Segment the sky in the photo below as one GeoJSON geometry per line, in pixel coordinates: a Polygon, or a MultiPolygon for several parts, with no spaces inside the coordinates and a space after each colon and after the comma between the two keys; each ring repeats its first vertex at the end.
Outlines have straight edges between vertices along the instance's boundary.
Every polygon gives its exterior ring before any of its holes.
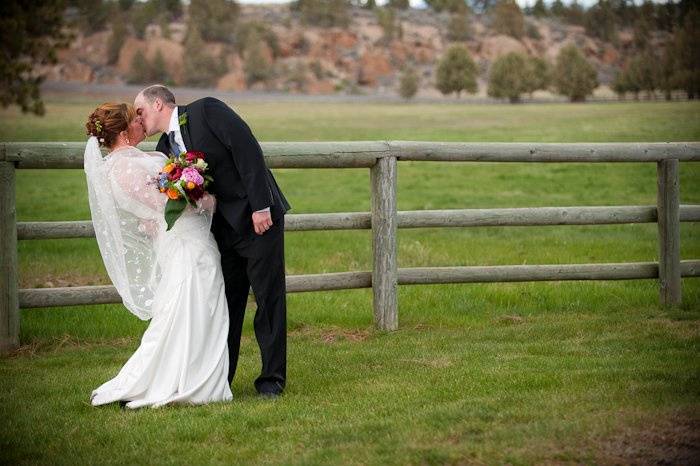
{"type": "MultiPolygon", "coordinates": [[[[239,3],[289,3],[290,0],[238,0],[239,3]]],[[[587,7],[597,2],[597,0],[579,0],[579,4],[587,7]]],[[[410,0],[411,5],[414,7],[422,7],[425,5],[422,0],[410,0]]],[[[535,0],[516,0],[521,7],[525,7],[527,3],[533,4],[535,0]]],[[[381,4],[385,3],[385,0],[377,0],[377,4],[381,4]]],[[[571,3],[571,0],[561,0],[566,4],[571,3]]],[[[545,4],[550,4],[552,0],[545,0],[545,4]]],[[[636,0],[633,2],[638,4],[642,2],[641,0],[636,0]]],[[[652,0],[656,3],[660,3],[660,0],[652,0]]]]}

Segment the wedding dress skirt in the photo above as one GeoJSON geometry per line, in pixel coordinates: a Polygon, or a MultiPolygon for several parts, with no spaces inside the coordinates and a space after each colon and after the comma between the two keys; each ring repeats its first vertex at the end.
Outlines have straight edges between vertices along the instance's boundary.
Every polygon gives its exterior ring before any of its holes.
{"type": "Polygon", "coordinates": [[[154,294],[152,306],[152,318],[138,348],[115,377],[92,391],[91,403],[96,406],[121,400],[128,401],[125,407],[136,408],[147,406],[155,407],[172,403],[200,404],[233,399],[227,378],[229,361],[227,344],[228,328],[228,312],[219,252],[205,216],[185,212],[175,223],[172,229],[159,235],[156,248],[162,276],[154,294]]]}

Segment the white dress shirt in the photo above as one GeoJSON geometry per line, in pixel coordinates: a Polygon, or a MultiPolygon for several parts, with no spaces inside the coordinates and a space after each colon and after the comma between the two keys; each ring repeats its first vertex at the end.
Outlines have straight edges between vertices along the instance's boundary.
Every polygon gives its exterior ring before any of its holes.
{"type": "MultiPolygon", "coordinates": [[[[185,144],[180,130],[179,121],[178,109],[176,106],[172,111],[168,129],[168,135],[170,132],[174,132],[175,140],[178,145],[179,152],[187,151],[188,150],[185,144]]],[[[269,212],[271,207],[266,207],[266,208],[256,211],[256,213],[269,212]]]]}
{"type": "Polygon", "coordinates": [[[184,142],[180,129],[179,122],[178,109],[176,106],[172,111],[168,129],[168,134],[173,131],[175,134],[175,140],[178,145],[179,152],[182,152],[188,150],[184,142]]]}

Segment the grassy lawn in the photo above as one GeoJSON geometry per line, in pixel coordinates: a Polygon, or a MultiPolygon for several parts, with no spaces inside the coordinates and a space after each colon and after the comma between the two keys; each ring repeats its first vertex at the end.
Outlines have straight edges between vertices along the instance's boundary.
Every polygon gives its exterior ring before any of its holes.
{"type": "MultiPolygon", "coordinates": [[[[6,421],[0,437],[0,463],[25,464],[259,463],[286,464],[478,464],[699,462],[700,446],[700,280],[683,279],[684,304],[680,309],[660,309],[655,280],[587,282],[402,286],[399,291],[399,331],[387,334],[373,330],[370,289],[288,295],[289,331],[288,389],[282,400],[258,400],[252,384],[261,365],[252,327],[255,305],[248,308],[233,403],[193,408],[180,406],[126,413],[114,406],[91,408],[89,391],[114,375],[135,348],[146,325],[118,305],[22,310],[21,350],[0,360],[0,417],[6,421]]],[[[381,140],[599,142],[700,140],[700,103],[662,103],[510,105],[325,104],[321,103],[232,103],[262,141],[381,140]]],[[[655,205],[657,172],[653,164],[400,163],[399,168],[399,210],[584,205],[655,205]]],[[[633,225],[431,229],[399,231],[399,267],[657,261],[656,224],[633,225]]],[[[94,239],[19,242],[21,287],[46,287],[108,283],[94,239]]],[[[369,210],[369,170],[284,170],[274,172],[295,213],[369,210]]],[[[20,221],[90,219],[81,170],[28,170],[17,173],[17,210],[20,221]]],[[[369,231],[289,233],[286,237],[287,274],[371,269],[371,239],[369,231]]],[[[29,117],[11,109],[0,110],[0,141],[83,140],[83,120],[95,105],[109,98],[48,96],[46,118],[29,117]]],[[[700,204],[700,164],[681,163],[681,203],[700,204]]],[[[682,224],[681,257],[700,259],[700,225],[682,224]]]]}

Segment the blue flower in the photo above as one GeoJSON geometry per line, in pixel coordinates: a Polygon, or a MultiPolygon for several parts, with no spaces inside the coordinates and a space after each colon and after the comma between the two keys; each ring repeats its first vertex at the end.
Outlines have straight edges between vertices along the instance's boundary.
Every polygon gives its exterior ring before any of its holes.
{"type": "Polygon", "coordinates": [[[167,180],[168,180],[167,174],[163,173],[161,173],[158,180],[158,184],[159,188],[165,188],[167,184],[167,180]]]}

